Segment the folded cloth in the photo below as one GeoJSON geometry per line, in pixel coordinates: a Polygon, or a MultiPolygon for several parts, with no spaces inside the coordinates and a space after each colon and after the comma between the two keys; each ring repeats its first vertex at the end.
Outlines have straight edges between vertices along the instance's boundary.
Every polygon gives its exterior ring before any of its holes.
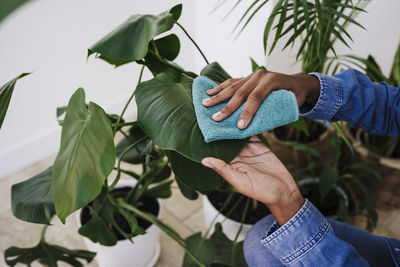
{"type": "Polygon", "coordinates": [[[216,86],[215,82],[204,76],[199,76],[193,81],[192,90],[193,102],[198,123],[206,143],[218,140],[231,139],[243,139],[298,120],[299,111],[295,95],[291,92],[283,89],[273,92],[263,101],[248,127],[240,130],[237,126],[237,122],[244,108],[245,102],[234,112],[227,118],[219,122],[215,121],[210,117],[226,105],[229,99],[214,106],[208,107],[203,106],[202,100],[208,98],[206,91],[216,86]]]}

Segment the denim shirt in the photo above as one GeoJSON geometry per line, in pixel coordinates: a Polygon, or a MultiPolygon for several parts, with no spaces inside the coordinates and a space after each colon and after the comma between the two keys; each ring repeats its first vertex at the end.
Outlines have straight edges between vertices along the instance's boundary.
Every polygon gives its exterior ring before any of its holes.
{"type": "MultiPolygon", "coordinates": [[[[300,109],[301,115],[310,118],[332,121],[343,120],[372,134],[381,134],[395,136],[399,136],[400,124],[400,88],[394,88],[385,83],[374,83],[365,75],[353,69],[349,69],[332,77],[316,73],[310,73],[319,79],[321,87],[318,103],[313,107],[306,103],[300,109]]],[[[262,238],[261,242],[282,264],[292,266],[368,266],[367,262],[362,258],[352,246],[336,237],[331,225],[312,203],[306,200],[302,208],[286,223],[280,228],[276,220],[267,232],[266,237],[262,238]]],[[[390,239],[386,239],[387,244],[391,250],[391,254],[396,266],[400,263],[400,255],[399,250],[390,239]]]]}

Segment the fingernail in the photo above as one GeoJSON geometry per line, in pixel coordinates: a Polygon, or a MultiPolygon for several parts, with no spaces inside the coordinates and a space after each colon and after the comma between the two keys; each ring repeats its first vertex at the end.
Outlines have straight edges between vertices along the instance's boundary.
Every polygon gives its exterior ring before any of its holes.
{"type": "Polygon", "coordinates": [[[222,115],[223,114],[219,111],[212,116],[213,119],[217,119],[221,117],[222,115]]]}
{"type": "Polygon", "coordinates": [[[205,92],[209,93],[212,92],[212,89],[210,89],[205,92]]]}
{"type": "Polygon", "coordinates": [[[208,98],[203,100],[202,99],[202,104],[206,104],[209,103],[210,99],[208,98]]]}
{"type": "Polygon", "coordinates": [[[213,166],[211,162],[207,160],[204,160],[203,159],[202,164],[207,167],[212,168],[213,166]]]}
{"type": "Polygon", "coordinates": [[[238,127],[240,128],[244,128],[246,123],[247,122],[243,119],[239,119],[238,123],[237,124],[238,127]]]}

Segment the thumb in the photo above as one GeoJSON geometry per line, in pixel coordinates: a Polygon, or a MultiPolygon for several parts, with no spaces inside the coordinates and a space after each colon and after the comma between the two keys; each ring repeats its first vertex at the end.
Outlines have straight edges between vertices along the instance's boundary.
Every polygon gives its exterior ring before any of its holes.
{"type": "Polygon", "coordinates": [[[231,182],[235,173],[235,170],[228,164],[224,161],[220,159],[211,157],[206,157],[208,158],[203,158],[202,163],[205,166],[210,168],[214,170],[225,179],[229,182],[231,182]]]}

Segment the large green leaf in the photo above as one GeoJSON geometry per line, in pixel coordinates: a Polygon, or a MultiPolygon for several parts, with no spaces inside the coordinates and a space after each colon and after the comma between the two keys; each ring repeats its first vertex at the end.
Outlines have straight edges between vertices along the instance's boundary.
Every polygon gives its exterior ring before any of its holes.
{"type": "MultiPolygon", "coordinates": [[[[200,232],[188,237],[185,241],[187,248],[203,263],[208,267],[215,266],[247,267],[243,253],[243,242],[233,242],[223,233],[221,224],[216,224],[214,232],[210,238],[204,238],[200,232]]],[[[185,255],[182,266],[189,267],[193,266],[194,267],[198,265],[189,257],[185,255]]]]}
{"type": "Polygon", "coordinates": [[[196,200],[199,196],[199,194],[195,191],[191,189],[191,188],[187,186],[182,182],[180,180],[178,177],[175,177],[175,179],[177,183],[181,193],[182,193],[182,195],[188,199],[192,200],[196,200]]]}
{"type": "Polygon", "coordinates": [[[0,23],[9,15],[21,6],[30,0],[0,0],[0,23]]]}
{"type": "Polygon", "coordinates": [[[88,49],[88,56],[94,53],[98,53],[100,58],[116,66],[144,58],[148,51],[149,42],[155,37],[171,29],[180,15],[182,6],[178,5],[158,15],[148,15],[138,14],[130,16],[128,19],[88,49]]]}
{"type": "Polygon", "coordinates": [[[31,73],[23,73],[18,76],[12,80],[8,82],[1,87],[0,88],[0,130],[1,128],[6,115],[11,98],[12,95],[14,90],[15,85],[18,79],[30,74],[31,73]]]}
{"type": "Polygon", "coordinates": [[[50,166],[47,170],[23,182],[13,185],[11,197],[12,209],[14,216],[19,219],[30,222],[35,223],[49,224],[52,217],[55,213],[53,198],[51,187],[52,183],[52,169],[50,166]]]}
{"type": "Polygon", "coordinates": [[[30,267],[33,262],[38,261],[44,265],[42,266],[57,267],[59,262],[63,262],[67,263],[72,266],[76,267],[80,267],[85,266],[78,260],[80,259],[85,260],[88,264],[92,261],[96,254],[96,253],[90,251],[84,250],[70,250],[66,248],[55,245],[49,244],[42,240],[36,246],[29,248],[25,248],[11,247],[6,249],[4,253],[5,261],[9,266],[14,266],[20,263],[26,265],[30,267]]]}
{"type": "Polygon", "coordinates": [[[100,192],[105,180],[112,170],[114,166],[115,158],[115,148],[113,140],[113,133],[110,120],[102,108],[91,101],[87,107],[85,103],[85,92],[80,88],[74,93],[69,102],[62,131],[60,150],[54,163],[53,170],[53,192],[55,208],[58,216],[63,223],[66,217],[76,210],[86,205],[96,197],[100,192]]]}
{"type": "Polygon", "coordinates": [[[221,186],[224,182],[223,178],[210,168],[205,167],[200,163],[191,160],[174,151],[169,151],[169,157],[174,174],[176,174],[176,179],[186,186],[193,190],[202,191],[206,191],[213,190],[221,186]]]}
{"type": "Polygon", "coordinates": [[[136,100],[138,108],[138,120],[142,129],[153,141],[159,147],[166,150],[173,150],[192,160],[200,163],[203,158],[209,156],[220,158],[226,161],[231,161],[241,150],[248,140],[224,140],[206,143],[198,125],[193,105],[191,88],[193,79],[183,74],[180,82],[176,82],[173,77],[163,73],[150,80],[142,83],[137,87],[136,100]]]}

